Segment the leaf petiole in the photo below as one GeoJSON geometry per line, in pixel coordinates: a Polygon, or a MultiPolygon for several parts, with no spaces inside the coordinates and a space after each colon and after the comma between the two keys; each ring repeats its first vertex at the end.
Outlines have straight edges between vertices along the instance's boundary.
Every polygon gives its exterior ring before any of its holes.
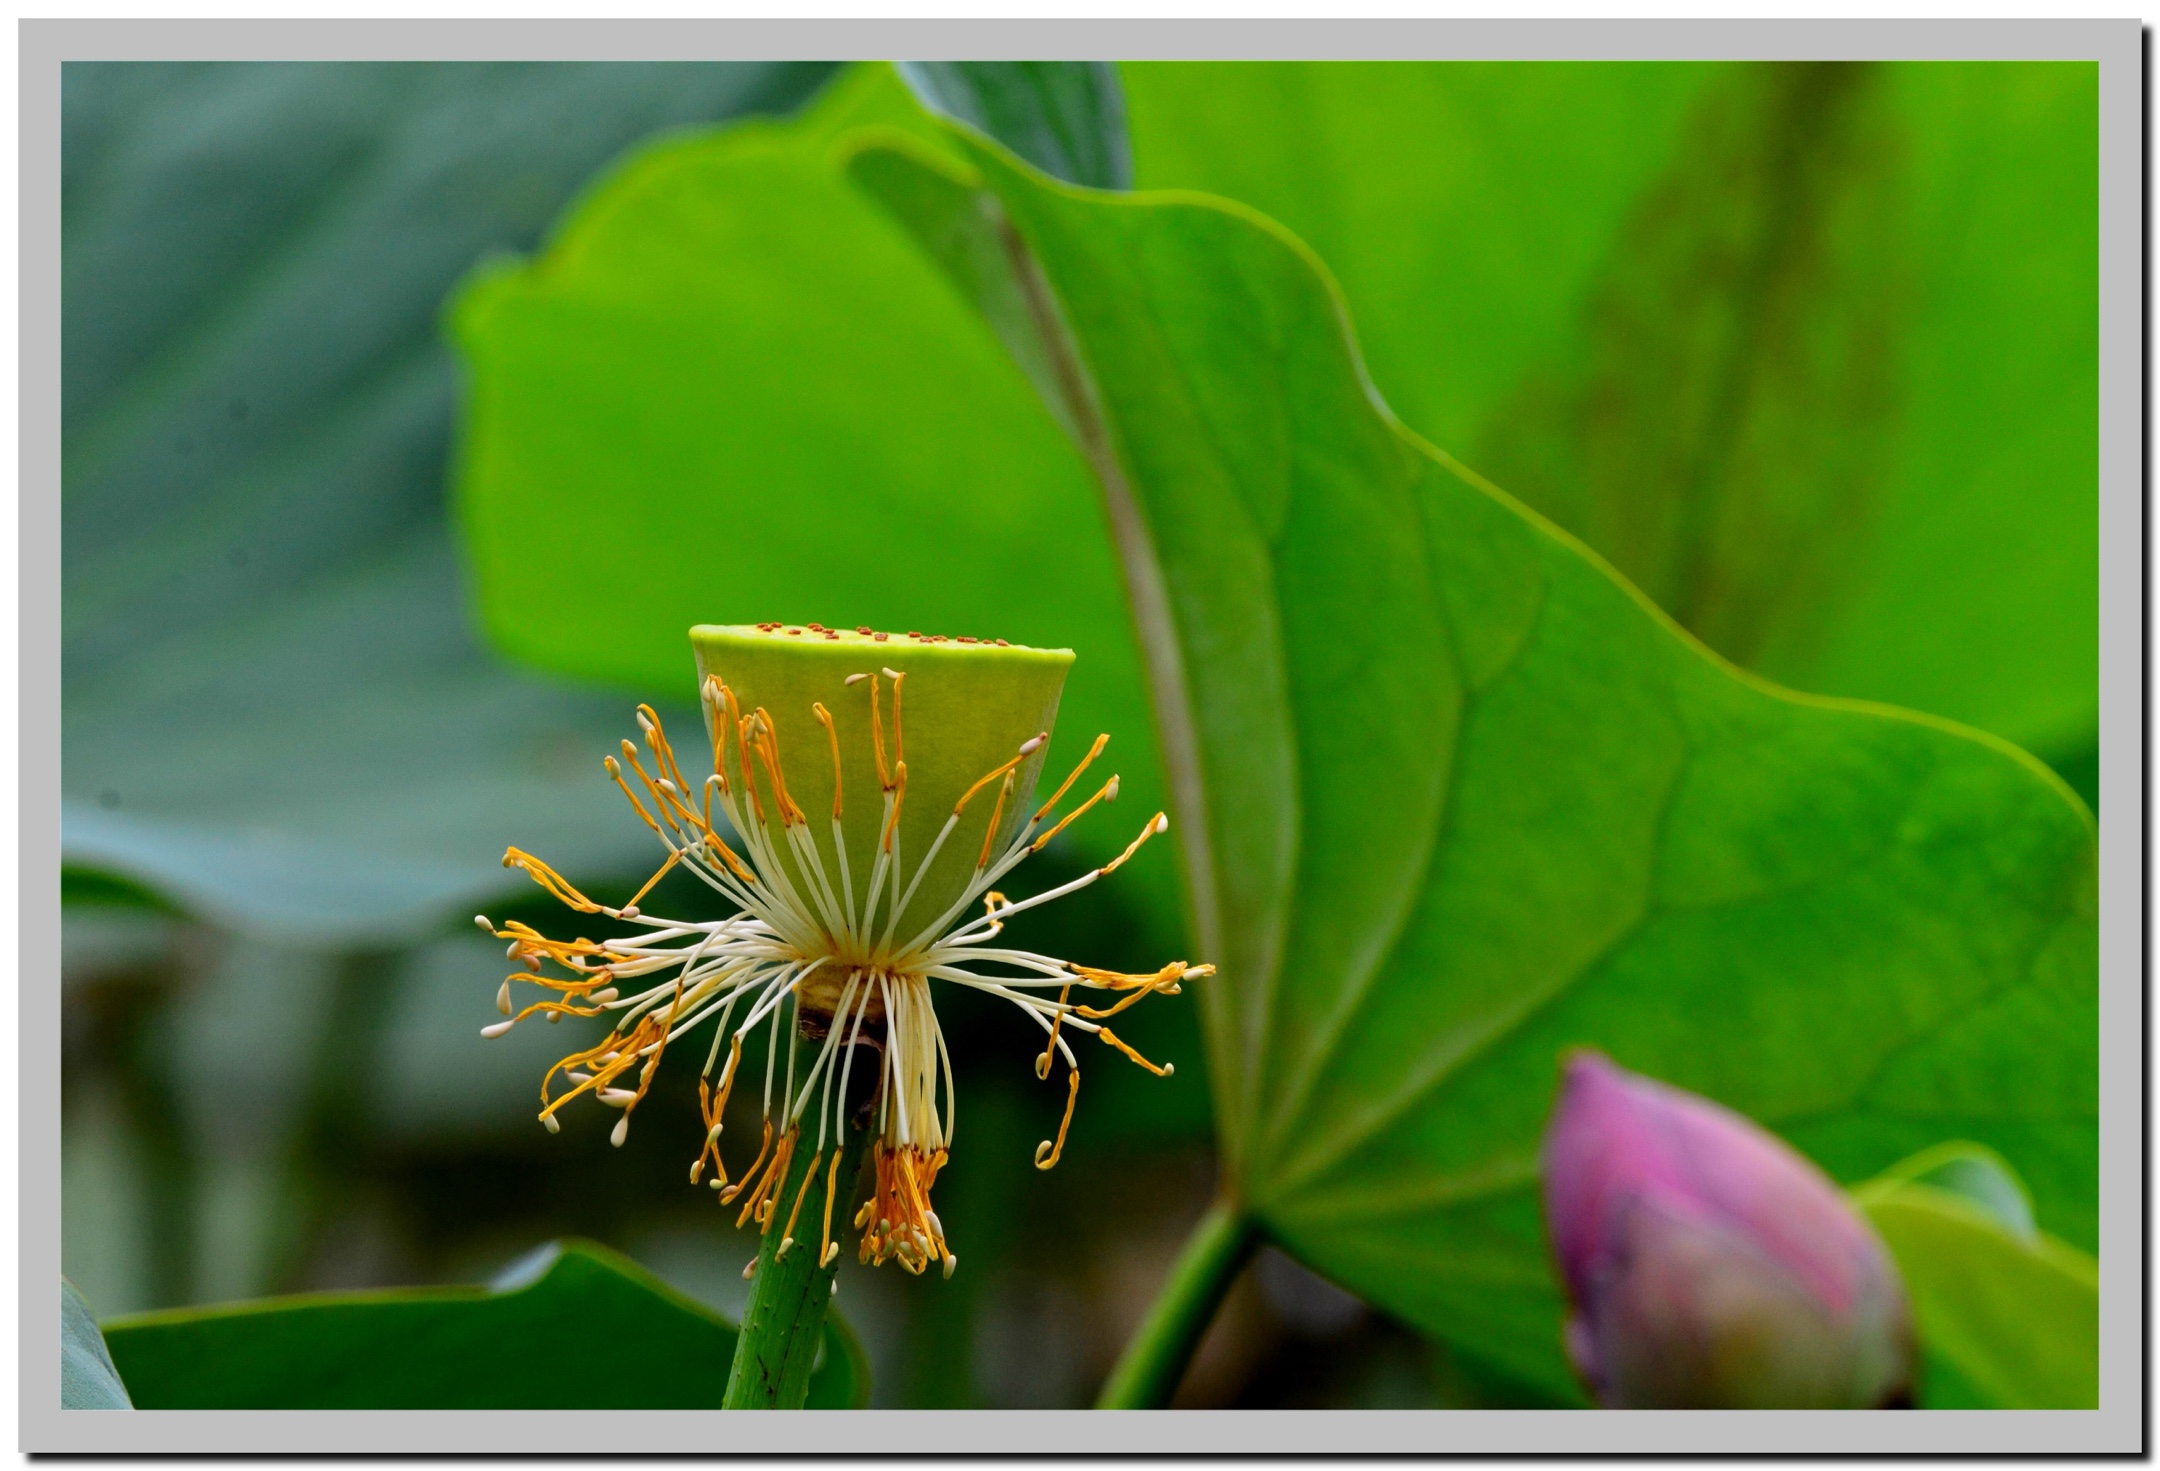
{"type": "Polygon", "coordinates": [[[1218,1199],[1194,1228],[1163,1286],[1099,1394],[1097,1409],[1161,1408],[1168,1404],[1215,1313],[1260,1239],[1256,1224],[1235,1203],[1218,1199]]]}

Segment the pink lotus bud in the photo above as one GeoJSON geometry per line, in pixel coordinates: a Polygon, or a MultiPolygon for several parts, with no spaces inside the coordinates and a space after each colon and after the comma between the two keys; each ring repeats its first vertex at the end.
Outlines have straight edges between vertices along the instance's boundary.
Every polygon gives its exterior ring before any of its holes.
{"type": "Polygon", "coordinates": [[[1548,1231],[1575,1310],[1565,1329],[1573,1365],[1603,1404],[1614,1407],[1876,1407],[1907,1400],[1913,1361],[1910,1321],[1902,1281],[1883,1243],[1824,1172],[1760,1127],[1711,1101],[1624,1070],[1594,1051],[1572,1055],[1542,1147],[1542,1169],[1548,1231]]]}

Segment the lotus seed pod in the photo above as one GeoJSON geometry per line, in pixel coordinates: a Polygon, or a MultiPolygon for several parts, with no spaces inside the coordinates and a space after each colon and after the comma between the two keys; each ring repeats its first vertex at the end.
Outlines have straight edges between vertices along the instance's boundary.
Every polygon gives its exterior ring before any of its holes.
{"type": "MultiPolygon", "coordinates": [[[[916,892],[898,919],[896,940],[933,922],[964,892],[981,856],[993,811],[1001,844],[1024,822],[1050,743],[1043,738],[1013,767],[1013,789],[1001,805],[997,783],[978,792],[918,883],[912,873],[972,785],[1016,756],[1022,746],[1051,732],[1073,653],[975,641],[769,624],[737,626],[699,625],[690,632],[710,724],[712,680],[731,691],[741,719],[762,710],[773,725],[790,797],[808,818],[807,835],[832,865],[837,743],[840,824],[851,878],[866,881],[885,836],[886,792],[904,761],[907,774],[891,839],[916,892]],[[834,723],[831,735],[816,712],[820,705],[834,723]]],[[[761,810],[774,847],[792,861],[775,802],[761,810]]],[[[742,746],[730,734],[728,780],[736,781],[742,746]]],[[[768,798],[767,774],[758,766],[756,780],[768,798]]]]}
{"type": "Polygon", "coordinates": [[[1574,1309],[1565,1329],[1568,1357],[1598,1400],[1609,1407],[1718,1408],[1859,1408],[1906,1402],[1915,1354],[1903,1282],[1879,1237],[1824,1172],[1754,1123],[1706,1099],[1621,1069],[1599,1054],[1581,1051],[1568,1060],[1561,1095],[1544,1139],[1541,1161],[1547,1228],[1574,1309]]]}

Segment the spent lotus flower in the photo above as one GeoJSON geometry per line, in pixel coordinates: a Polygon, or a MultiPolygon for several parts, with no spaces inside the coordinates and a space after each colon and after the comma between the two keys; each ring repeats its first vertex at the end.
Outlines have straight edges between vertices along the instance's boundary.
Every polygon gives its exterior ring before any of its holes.
{"type": "Polygon", "coordinates": [[[619,908],[593,902],[539,858],[512,847],[504,858],[573,910],[626,923],[630,936],[552,940],[526,924],[479,921],[525,967],[504,980],[491,1037],[534,1015],[616,1018],[605,1038],[560,1060],[542,1079],[540,1121],[553,1132],[563,1107],[583,1094],[623,1111],[611,1138],[620,1145],[671,1044],[713,1022],[698,1091],[707,1134],[690,1174],[790,1249],[806,1190],[824,1169],[818,1265],[838,1256],[832,1218],[858,1048],[876,1055],[870,1097],[874,1186],[857,1216],[862,1261],[953,1271],[956,1259],[929,1198],[952,1147],[957,1105],[951,1062],[933,1002],[933,983],[967,987],[1013,1003],[1046,1034],[1034,1071],[1045,1080],[1062,1060],[1067,1091],[1057,1132],[1035,1151],[1038,1169],[1057,1164],[1072,1121],[1081,1076],[1073,1043],[1091,1037],[1152,1072],[1168,1076],[1113,1032],[1110,1017],[1213,969],[1177,960],[1144,975],[1103,970],[999,943],[1007,919],[1089,886],[1122,865],[1168,822],[1157,812],[1113,861],[1017,902],[996,887],[1086,811],[1117,796],[1117,776],[1056,815],[1109,740],[1102,735],[1044,803],[1033,803],[1071,654],[990,640],[762,624],[692,629],[712,771],[688,778],[651,706],[638,707],[643,753],[628,739],[604,766],[667,853],[645,887],[619,908]],[[749,1166],[732,1178],[722,1158],[722,1112],[762,1031],[762,1140],[749,1166]],[[735,911],[719,920],[661,918],[639,907],[661,878],[679,867],[719,894],[735,911]],[[814,1151],[791,1203],[780,1198],[799,1150],[814,1151]],[[538,987],[545,995],[516,1010],[513,986],[538,987]],[[1103,1007],[1074,998],[1112,993],[1103,1007]]]}
{"type": "Polygon", "coordinates": [[[1566,1327],[1566,1346],[1576,1368],[1602,1403],[1618,1408],[1876,1407],[1901,1402],[1909,1393],[1915,1351],[1901,1276],[1880,1238],[1824,1172],[1759,1126],[1712,1101],[1622,1069],[1595,1052],[1572,1055],[1543,1146],[1541,1163],[1548,1230],[1574,1309],[1566,1327]]]}

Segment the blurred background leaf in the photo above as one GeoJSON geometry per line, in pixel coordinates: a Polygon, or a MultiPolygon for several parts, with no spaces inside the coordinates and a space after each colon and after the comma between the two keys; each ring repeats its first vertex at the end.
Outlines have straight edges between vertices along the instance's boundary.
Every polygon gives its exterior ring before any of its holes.
{"type": "Polygon", "coordinates": [[[2090,1255],[2035,1227],[2023,1203],[2025,1187],[1992,1151],[1957,1143],[1932,1150],[1855,1189],[1854,1198],[1889,1244],[1905,1279],[1923,1352],[1919,1399],[1923,1408],[2097,1408],[2099,1382],[2099,1263],[2090,1255]]]}
{"type": "MultiPolygon", "coordinates": [[[[726,1375],[712,1372],[734,1355],[735,1327],[620,1255],[594,1243],[573,1241],[542,1246],[484,1288],[405,1289],[264,1300],[230,1308],[168,1312],[109,1321],[107,1330],[123,1374],[144,1409],[404,1409],[719,1408],[726,1375]]],[[[868,1363],[836,1309],[812,1377],[808,1408],[860,1408],[869,1402],[868,1363]]]]}
{"type": "Polygon", "coordinates": [[[61,1407],[67,1409],[128,1409],[133,1407],[117,1372],[95,1319],[76,1288],[63,1277],[61,1283],[61,1407]]]}
{"type": "Polygon", "coordinates": [[[64,853],[69,863],[123,874],[211,918],[310,943],[404,937],[509,884],[497,863],[510,821],[570,862],[622,866],[638,858],[591,766],[625,716],[621,702],[504,671],[471,640],[441,507],[455,375],[436,326],[445,291],[480,253],[527,246],[596,168],[651,131],[792,103],[825,74],[816,66],[297,65],[69,64],[63,76],[63,611],[64,853]]]}
{"type": "Polygon", "coordinates": [[[1590,1043],[1772,1123],[1845,1179],[1869,1174],[1947,1127],[1986,1138],[2036,1171],[2043,1214],[2090,1240],[2097,1196],[2093,839],[2088,815],[2061,782],[2013,746],[1920,716],[1788,696],[1706,657],[1630,589],[1508,499],[1404,434],[1368,396],[1337,298],[1316,258],[1249,210],[1187,196],[1116,199],[1055,186],[976,134],[959,134],[980,174],[907,140],[870,145],[850,170],[943,260],[984,261],[1003,206],[1056,299],[1030,295],[1029,275],[981,295],[989,321],[1030,360],[1069,364],[1047,382],[1101,473],[1112,517],[1138,514],[1142,531],[1120,541],[1134,587],[1164,587],[1163,601],[1135,600],[1146,637],[1176,639],[1179,661],[1157,670],[1172,770],[1190,763],[1208,803],[1182,814],[1202,952],[1223,974],[1203,988],[1219,1136],[1238,1198],[1301,1259],[1377,1303],[1558,1393],[1572,1384],[1535,1196],[1536,1149],[1559,1056],[1590,1043]]]}
{"type": "Polygon", "coordinates": [[[2041,753],[2092,801],[2097,779],[2097,70],[2088,64],[1935,63],[1810,65],[1141,63],[1124,66],[1139,187],[1199,187],[1253,204],[1310,242],[1343,283],[1378,387],[1406,422],[1581,536],[1719,652],[1796,688],[1886,701],[1977,724],[2041,753]]]}

